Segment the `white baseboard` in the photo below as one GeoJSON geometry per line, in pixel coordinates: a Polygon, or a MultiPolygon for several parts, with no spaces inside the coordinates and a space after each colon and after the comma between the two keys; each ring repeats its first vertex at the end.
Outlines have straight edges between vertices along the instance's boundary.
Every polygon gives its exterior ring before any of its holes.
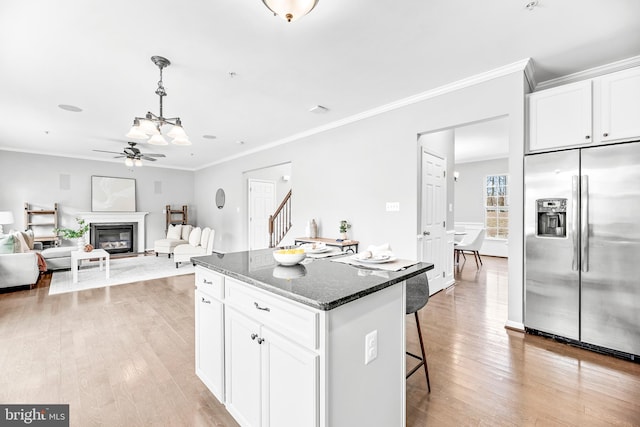
{"type": "Polygon", "coordinates": [[[518,331],[523,332],[525,331],[524,326],[524,324],[520,322],[516,322],[509,320],[508,319],[505,325],[505,328],[518,331]]]}

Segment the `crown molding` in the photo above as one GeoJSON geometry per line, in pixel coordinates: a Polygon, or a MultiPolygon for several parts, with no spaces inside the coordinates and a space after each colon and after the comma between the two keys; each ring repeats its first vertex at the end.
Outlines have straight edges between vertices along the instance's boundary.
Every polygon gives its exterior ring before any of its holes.
{"type": "Polygon", "coordinates": [[[640,66],[640,55],[639,55],[614,62],[567,75],[541,82],[534,86],[536,91],[542,90],[567,84],[585,80],[597,77],[630,68],[640,66]]]}
{"type": "Polygon", "coordinates": [[[235,155],[223,158],[194,169],[199,170],[253,154],[324,132],[347,125],[420,102],[475,85],[517,72],[531,73],[527,78],[530,83],[533,78],[533,70],[530,57],[522,60],[442,86],[371,109],[330,123],[271,142],[235,155]]]}

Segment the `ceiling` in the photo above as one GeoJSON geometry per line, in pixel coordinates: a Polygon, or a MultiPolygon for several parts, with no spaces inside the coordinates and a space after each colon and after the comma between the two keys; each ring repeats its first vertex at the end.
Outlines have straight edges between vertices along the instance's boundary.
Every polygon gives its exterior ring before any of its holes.
{"type": "Polygon", "coordinates": [[[143,151],[167,154],[156,165],[194,170],[271,144],[294,139],[299,134],[431,89],[531,57],[538,82],[640,54],[640,3],[636,0],[540,0],[533,12],[525,9],[526,0],[489,0],[482,2],[463,0],[348,0],[321,0],[309,15],[291,24],[272,15],[260,0],[198,0],[187,4],[164,0],[91,2],[78,0],[3,0],[0,4],[0,110],[3,119],[0,129],[0,149],[104,160],[111,160],[111,155],[91,150],[122,151],[134,117],[159,110],[155,89],[160,73],[149,57],[163,55],[173,63],[164,70],[163,80],[168,95],[164,101],[164,116],[181,118],[193,146],[144,147],[143,151]],[[330,109],[321,115],[307,110],[318,104],[330,109]],[[59,104],[78,106],[82,112],[60,110],[59,104]],[[216,139],[205,139],[202,135],[214,135],[216,139]]]}
{"type": "Polygon", "coordinates": [[[456,164],[509,157],[509,138],[508,118],[504,117],[468,125],[456,127],[454,130],[454,156],[456,164]]]}

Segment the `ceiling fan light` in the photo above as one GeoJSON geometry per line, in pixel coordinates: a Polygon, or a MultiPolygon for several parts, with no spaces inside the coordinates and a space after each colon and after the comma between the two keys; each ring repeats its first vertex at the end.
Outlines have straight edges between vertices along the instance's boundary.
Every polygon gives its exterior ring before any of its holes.
{"type": "Polygon", "coordinates": [[[168,145],[168,143],[162,135],[158,133],[159,134],[154,135],[149,138],[148,143],[154,145],[160,145],[165,146],[163,145],[168,145]]]}
{"type": "Polygon", "coordinates": [[[264,5],[275,14],[290,22],[294,21],[309,13],[314,8],[318,2],[318,0],[263,0],[264,5]]]}
{"type": "Polygon", "coordinates": [[[135,159],[134,163],[136,167],[142,167],[142,163],[141,159],[135,159]]]}
{"type": "Polygon", "coordinates": [[[129,167],[132,167],[133,165],[133,160],[131,158],[127,157],[125,160],[125,165],[129,167]]]}
{"type": "Polygon", "coordinates": [[[143,132],[147,135],[157,135],[160,133],[156,124],[153,120],[147,119],[144,119],[140,120],[140,126],[139,126],[142,132],[143,132]]]}
{"type": "Polygon", "coordinates": [[[172,140],[172,143],[176,145],[187,146],[192,145],[191,141],[188,139],[186,135],[183,137],[176,137],[176,138],[172,140]]]}
{"type": "Polygon", "coordinates": [[[186,133],[178,121],[170,130],[167,134],[168,137],[173,138],[177,138],[181,137],[186,139],[187,137],[186,133]]]}

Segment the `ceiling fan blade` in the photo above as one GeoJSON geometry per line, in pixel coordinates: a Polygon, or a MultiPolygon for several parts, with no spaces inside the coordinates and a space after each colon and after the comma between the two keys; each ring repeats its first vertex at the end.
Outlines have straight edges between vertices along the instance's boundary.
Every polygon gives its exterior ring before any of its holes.
{"type": "Polygon", "coordinates": [[[156,158],[148,157],[144,155],[143,154],[140,158],[147,161],[154,161],[158,160],[156,158]]]}
{"type": "Polygon", "coordinates": [[[127,156],[124,155],[119,155],[117,156],[112,157],[114,158],[123,158],[127,156]]]}
{"type": "Polygon", "coordinates": [[[91,151],[100,152],[114,154],[122,154],[121,152],[117,152],[101,150],[94,150],[96,149],[93,150],[91,151]]]}
{"type": "Polygon", "coordinates": [[[140,153],[141,155],[151,157],[162,157],[162,158],[166,157],[165,154],[146,153],[140,153]]]}

